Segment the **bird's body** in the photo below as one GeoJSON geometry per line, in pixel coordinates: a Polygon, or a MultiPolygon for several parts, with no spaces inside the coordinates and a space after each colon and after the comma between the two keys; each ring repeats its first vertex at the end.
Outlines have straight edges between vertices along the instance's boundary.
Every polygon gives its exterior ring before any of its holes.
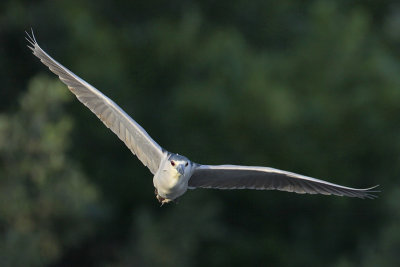
{"type": "Polygon", "coordinates": [[[203,165],[195,163],[183,156],[169,152],[157,144],[139,124],[123,111],[119,106],[106,96],[56,61],[40,48],[32,32],[32,36],[28,35],[29,47],[38,58],[54,73],[59,76],[60,80],[67,85],[71,92],[101,120],[106,126],[112,130],[153,174],[153,184],[156,190],[156,197],[162,204],[170,202],[181,196],[189,189],[201,188],[236,189],[277,190],[300,193],[319,194],[345,196],[363,198],[375,198],[373,188],[359,189],[352,188],[289,172],[266,167],[227,165],[203,165]]]}
{"type": "Polygon", "coordinates": [[[153,178],[153,184],[156,189],[156,196],[158,200],[162,203],[167,203],[172,201],[176,199],[182,195],[186,192],[188,188],[188,184],[189,180],[192,175],[194,169],[193,164],[190,160],[183,156],[166,152],[165,155],[161,161],[160,166],[153,178]]]}

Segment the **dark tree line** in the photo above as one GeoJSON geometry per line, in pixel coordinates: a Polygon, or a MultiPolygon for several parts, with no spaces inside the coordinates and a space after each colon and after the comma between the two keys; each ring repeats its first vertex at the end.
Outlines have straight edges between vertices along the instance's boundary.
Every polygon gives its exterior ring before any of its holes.
{"type": "Polygon", "coordinates": [[[400,245],[400,192],[399,188],[400,114],[400,4],[395,1],[176,1],[6,1],[0,3],[0,218],[0,265],[5,266],[346,266],[398,266],[400,245]],[[275,167],[354,187],[366,187],[380,183],[382,191],[376,201],[278,192],[197,190],[188,192],[177,205],[159,206],[153,194],[152,175],[96,117],[72,96],[65,86],[30,53],[23,35],[32,26],[38,42],[49,54],[111,98],[146,129],[150,135],[168,150],[182,154],[197,162],[212,164],[226,163],[275,167]]]}

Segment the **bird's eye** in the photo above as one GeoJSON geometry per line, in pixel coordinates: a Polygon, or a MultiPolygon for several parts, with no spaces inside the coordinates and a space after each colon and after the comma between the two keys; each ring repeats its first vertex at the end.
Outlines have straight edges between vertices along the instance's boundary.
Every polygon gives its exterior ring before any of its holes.
{"type": "Polygon", "coordinates": [[[175,162],[173,161],[171,161],[171,165],[174,166],[175,166],[175,162]]]}
{"type": "Polygon", "coordinates": [[[186,162],[185,166],[187,167],[188,166],[188,162],[186,162]]]}

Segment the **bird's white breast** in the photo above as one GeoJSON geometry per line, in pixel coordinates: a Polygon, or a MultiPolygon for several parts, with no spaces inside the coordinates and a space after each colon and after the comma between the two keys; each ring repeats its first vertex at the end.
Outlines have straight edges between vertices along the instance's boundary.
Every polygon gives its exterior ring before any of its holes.
{"type": "Polygon", "coordinates": [[[160,167],[153,178],[153,182],[154,186],[157,190],[158,194],[162,197],[171,200],[173,200],[182,195],[187,191],[188,185],[188,181],[190,177],[191,173],[185,173],[185,175],[181,175],[175,168],[171,166],[168,160],[164,160],[160,165],[160,167]]]}

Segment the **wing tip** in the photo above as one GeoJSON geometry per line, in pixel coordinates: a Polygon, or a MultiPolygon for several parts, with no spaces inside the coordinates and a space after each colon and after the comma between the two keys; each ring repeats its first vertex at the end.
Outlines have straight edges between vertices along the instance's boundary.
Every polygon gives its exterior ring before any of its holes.
{"type": "Polygon", "coordinates": [[[361,196],[357,196],[363,199],[375,199],[379,197],[378,195],[372,193],[379,193],[382,191],[380,190],[373,190],[381,185],[379,185],[380,184],[367,188],[363,189],[359,189],[359,193],[360,191],[362,194],[361,196]]]}
{"type": "Polygon", "coordinates": [[[364,190],[372,192],[381,192],[381,190],[371,190],[374,189],[380,186],[379,184],[374,186],[373,186],[369,188],[364,189],[364,190]]]}
{"type": "Polygon", "coordinates": [[[31,26],[31,31],[30,35],[27,31],[25,31],[26,35],[25,39],[28,41],[31,46],[28,45],[28,47],[32,50],[34,50],[35,46],[38,45],[33,31],[33,29],[31,26]]]}

